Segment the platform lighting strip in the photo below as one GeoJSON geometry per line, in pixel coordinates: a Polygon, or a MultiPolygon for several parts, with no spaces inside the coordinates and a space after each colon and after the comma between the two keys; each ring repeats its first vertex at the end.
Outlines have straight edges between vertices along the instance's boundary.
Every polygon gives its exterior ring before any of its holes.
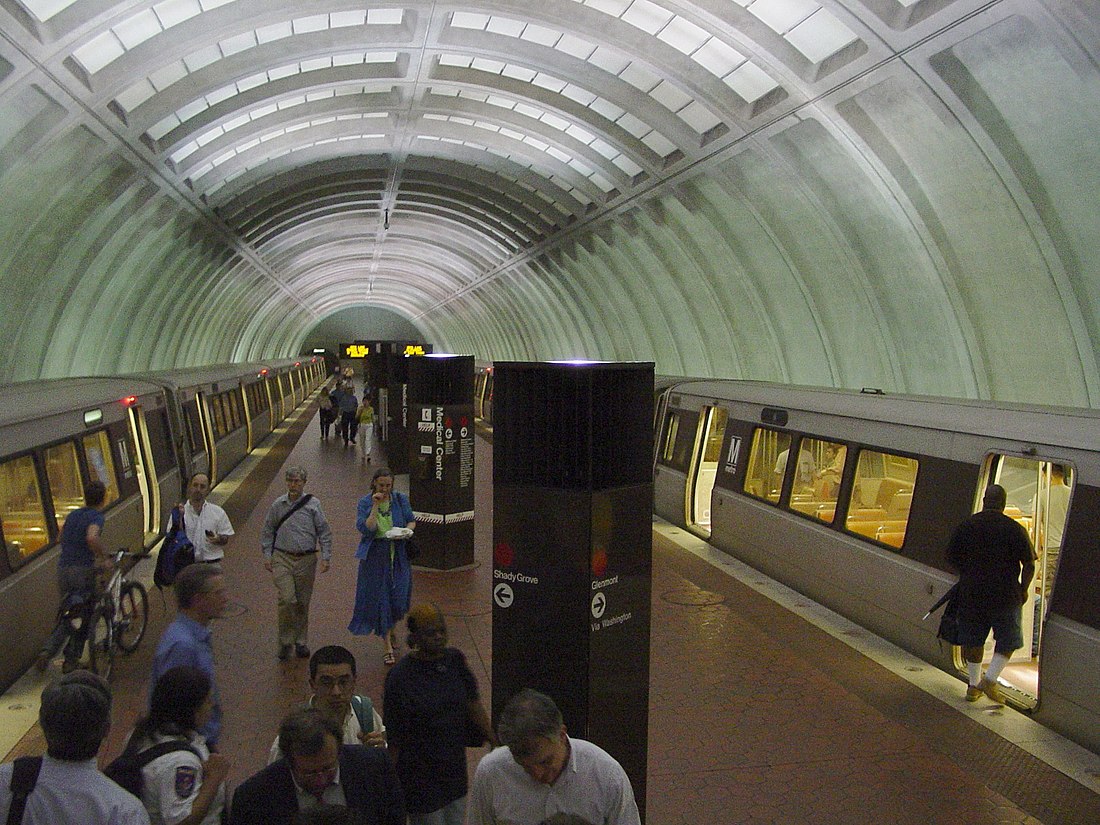
{"type": "MultiPolygon", "coordinates": [[[[721,119],[686,91],[654,74],[639,61],[624,57],[612,49],[548,27],[500,16],[465,12],[454,12],[449,25],[454,28],[483,31],[515,38],[561,51],[618,77],[648,95],[677,116],[697,133],[702,134],[720,123],[721,119]]],[[[477,57],[473,62],[473,68],[499,73],[506,63],[477,57]]]]}
{"type": "MultiPolygon", "coordinates": [[[[125,19],[74,50],[73,57],[90,75],[94,75],[138,46],[178,24],[236,0],[166,0],[125,19]]],[[[188,71],[194,71],[211,62],[254,47],[298,34],[359,26],[404,24],[404,8],[374,8],[367,10],[356,10],[308,15],[235,35],[189,57],[192,63],[188,71]]]]}

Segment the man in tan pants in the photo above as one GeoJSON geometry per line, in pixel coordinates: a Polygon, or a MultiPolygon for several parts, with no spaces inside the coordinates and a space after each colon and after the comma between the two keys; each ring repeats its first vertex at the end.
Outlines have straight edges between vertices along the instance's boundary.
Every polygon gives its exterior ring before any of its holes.
{"type": "Polygon", "coordinates": [[[318,500],[310,494],[302,494],[308,475],[302,466],[287,467],[285,478],[288,492],[274,501],[269,509],[261,535],[261,545],[265,568],[272,573],[278,594],[278,656],[282,661],[290,658],[292,652],[300,658],[309,658],[308,635],[308,612],[317,566],[318,547],[320,551],[320,570],[323,574],[330,568],[332,537],[331,530],[318,500]]]}

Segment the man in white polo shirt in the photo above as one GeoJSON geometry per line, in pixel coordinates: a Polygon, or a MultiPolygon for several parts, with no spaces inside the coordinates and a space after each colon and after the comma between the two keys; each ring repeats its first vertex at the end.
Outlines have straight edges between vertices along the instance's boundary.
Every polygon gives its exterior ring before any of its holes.
{"type": "MultiPolygon", "coordinates": [[[[188,482],[187,499],[183,506],[183,512],[185,532],[195,551],[195,561],[205,563],[220,563],[224,556],[224,547],[235,532],[224,509],[206,500],[210,490],[209,477],[203,473],[195,473],[188,482]]],[[[171,529],[171,520],[165,532],[171,529]]]]}
{"type": "Polygon", "coordinates": [[[477,767],[469,796],[466,825],[536,825],[557,814],[573,815],[589,822],[604,825],[640,825],[640,815],[629,780],[620,764],[601,748],[587,741],[569,737],[558,708],[550,697],[526,688],[511,699],[502,712],[498,727],[499,740],[505,746],[486,755],[477,767]]]}

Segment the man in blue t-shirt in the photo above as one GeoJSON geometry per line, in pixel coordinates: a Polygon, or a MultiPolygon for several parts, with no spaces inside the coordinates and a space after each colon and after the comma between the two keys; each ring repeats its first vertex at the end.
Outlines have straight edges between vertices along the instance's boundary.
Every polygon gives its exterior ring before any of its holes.
{"type": "Polygon", "coordinates": [[[68,673],[79,667],[87,636],[93,598],[96,570],[106,572],[112,564],[101,538],[104,517],[101,511],[106,495],[105,485],[99,481],[91,481],[84,488],[85,506],[74,511],[65,518],[61,534],[61,550],[58,569],[58,583],[60,595],[60,611],[57,625],[41,651],[36,664],[39,671],[44,670],[64,644],[63,672],[68,673]],[[80,610],[80,628],[74,628],[68,618],[60,612],[80,610]]]}

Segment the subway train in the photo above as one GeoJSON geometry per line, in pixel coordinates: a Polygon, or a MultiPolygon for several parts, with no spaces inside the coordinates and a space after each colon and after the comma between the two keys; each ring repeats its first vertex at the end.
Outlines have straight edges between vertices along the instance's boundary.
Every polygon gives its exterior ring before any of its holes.
{"type": "Polygon", "coordinates": [[[101,480],[107,488],[103,537],[108,549],[123,547],[135,552],[152,549],[159,541],[171,507],[182,499],[187,479],[196,471],[209,474],[213,485],[241,461],[325,379],[324,361],[318,358],[196,368],[124,376],[55,379],[0,385],[0,535],[5,551],[0,557],[0,638],[4,638],[5,654],[0,659],[0,684],[7,688],[28,668],[54,624],[58,603],[56,572],[61,527],[67,514],[83,505],[83,486],[90,480],[101,480]]]}
{"type": "Polygon", "coordinates": [[[1100,447],[1100,411],[797,387],[744,381],[664,379],[657,381],[654,448],[654,510],[657,515],[705,538],[710,544],[938,667],[966,678],[959,650],[937,640],[938,614],[924,621],[926,612],[957,578],[943,556],[954,527],[980,507],[985,486],[995,481],[1008,490],[1006,513],[1025,526],[1039,555],[1030,598],[1023,611],[1024,647],[1015,654],[1001,679],[1007,702],[1064,735],[1100,753],[1100,447]]]}

